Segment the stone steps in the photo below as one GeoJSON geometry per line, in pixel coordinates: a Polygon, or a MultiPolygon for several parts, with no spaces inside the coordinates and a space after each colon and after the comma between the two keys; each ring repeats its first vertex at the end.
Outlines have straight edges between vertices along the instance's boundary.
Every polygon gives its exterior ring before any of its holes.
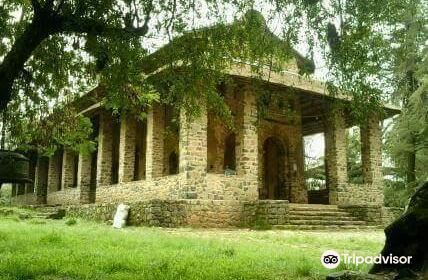
{"type": "Polygon", "coordinates": [[[381,230],[381,227],[377,226],[363,225],[276,225],[272,228],[278,230],[323,230],[327,231],[344,230],[381,230]]]}
{"type": "Polygon", "coordinates": [[[64,208],[53,206],[39,206],[35,207],[28,207],[34,210],[34,213],[30,215],[30,218],[45,219],[61,219],[65,216],[66,212],[64,208]]]}
{"type": "Polygon", "coordinates": [[[310,211],[302,211],[290,210],[289,213],[291,215],[295,215],[314,216],[320,216],[320,215],[325,216],[338,217],[336,216],[345,217],[354,217],[349,212],[343,211],[318,211],[314,210],[310,211]]]}
{"type": "Polygon", "coordinates": [[[294,225],[364,225],[368,224],[364,221],[354,220],[350,221],[342,220],[307,220],[303,219],[299,220],[293,220],[289,219],[289,224],[294,225]]]}
{"type": "Polygon", "coordinates": [[[379,227],[368,225],[366,221],[360,220],[347,211],[340,209],[335,205],[307,204],[290,204],[289,217],[287,224],[274,226],[275,229],[304,230],[327,230],[350,229],[356,230],[365,229],[376,229],[379,227]]]}
{"type": "Polygon", "coordinates": [[[289,213],[291,214],[288,216],[290,220],[321,220],[334,221],[339,219],[343,221],[358,221],[358,218],[355,217],[350,215],[343,216],[339,215],[336,216],[332,215],[323,215],[318,213],[317,215],[301,215],[293,213],[289,213]]]}

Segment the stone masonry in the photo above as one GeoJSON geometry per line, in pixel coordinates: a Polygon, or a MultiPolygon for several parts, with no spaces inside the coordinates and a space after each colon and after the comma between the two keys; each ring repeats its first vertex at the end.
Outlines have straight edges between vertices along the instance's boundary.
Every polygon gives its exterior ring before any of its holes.
{"type": "Polygon", "coordinates": [[[61,188],[62,159],[62,155],[63,151],[59,150],[55,152],[55,153],[49,160],[48,182],[47,183],[48,188],[48,192],[54,192],[60,190],[61,188]]]}
{"type": "Polygon", "coordinates": [[[367,122],[361,129],[362,158],[363,166],[363,172],[364,182],[377,185],[381,185],[382,175],[381,171],[382,165],[382,155],[381,150],[382,146],[381,135],[381,130],[379,124],[379,119],[377,116],[373,116],[370,118],[368,118],[367,122]]]}
{"type": "Polygon", "coordinates": [[[180,183],[182,184],[183,198],[193,198],[204,197],[206,185],[207,161],[207,118],[206,105],[202,105],[201,115],[193,119],[189,119],[185,112],[181,112],[180,117],[181,122],[180,129],[180,158],[179,168],[184,176],[184,180],[180,183]]]}
{"type": "MultiPolygon", "coordinates": [[[[347,173],[346,129],[356,123],[347,109],[350,99],[347,93],[330,94],[329,88],[323,83],[310,78],[312,63],[296,52],[274,58],[276,67],[254,66],[232,58],[223,73],[228,77],[216,85],[217,98],[225,101],[230,113],[227,122],[214,106],[220,105],[203,92],[194,96],[201,107],[201,115],[191,117],[180,109],[180,97],[173,93],[172,82],[182,71],[173,71],[155,54],[147,55],[141,69],[142,75],[157,84],[155,88],[162,88],[159,101],[142,108],[140,112],[114,114],[105,107],[106,88],[100,86],[76,100],[79,113],[91,119],[94,128],[90,139],[96,143],[96,152],[74,155],[63,146],[50,159],[39,156],[35,169],[35,192],[15,186],[14,201],[70,205],[69,210],[77,216],[102,216],[110,218],[117,203],[131,203],[131,221],[135,224],[173,226],[238,226],[259,223],[273,225],[286,223],[290,204],[322,203],[333,204],[319,206],[334,209],[341,207],[370,222],[392,215],[384,215],[381,164],[381,132],[379,126],[380,116],[367,116],[367,123],[361,126],[362,158],[364,183],[350,184],[347,173]],[[305,178],[304,137],[322,133],[325,137],[325,170],[326,184],[310,186],[310,178],[305,178]],[[139,120],[143,114],[147,120],[139,120]]],[[[396,115],[400,110],[387,104],[384,117],[396,115]]],[[[165,46],[162,51],[171,51],[170,46],[165,46]]]]}
{"type": "Polygon", "coordinates": [[[347,172],[347,162],[346,129],[343,111],[339,108],[332,107],[327,109],[325,131],[325,147],[326,169],[327,184],[329,187],[329,200],[330,204],[336,204],[340,203],[340,194],[344,185],[346,184],[348,179],[347,172]]]}
{"type": "Polygon", "coordinates": [[[362,158],[363,176],[364,183],[370,186],[370,195],[373,199],[370,204],[382,205],[384,200],[383,196],[382,155],[382,146],[381,129],[379,123],[379,117],[375,115],[368,119],[367,122],[361,129],[362,158]]]}
{"type": "Polygon", "coordinates": [[[91,163],[92,159],[90,154],[84,154],[80,153],[79,156],[77,176],[77,187],[80,191],[80,202],[83,203],[90,203],[91,201],[91,167],[91,163]]]}
{"type": "Polygon", "coordinates": [[[36,189],[37,203],[40,204],[44,204],[47,202],[47,198],[48,170],[48,159],[44,157],[40,157],[37,159],[36,174],[36,189]]]}
{"type": "Polygon", "coordinates": [[[243,184],[242,188],[249,194],[246,198],[252,200],[258,197],[259,176],[258,155],[258,124],[257,101],[255,93],[251,87],[248,85],[243,89],[241,103],[241,112],[238,121],[238,139],[236,155],[237,155],[237,174],[243,176],[243,184]]]}
{"type": "Polygon", "coordinates": [[[164,118],[164,107],[158,104],[155,104],[149,109],[147,118],[146,151],[146,178],[151,179],[161,177],[163,173],[164,138],[165,129],[164,118]]]}
{"type": "Polygon", "coordinates": [[[97,187],[111,184],[112,180],[112,164],[113,141],[113,118],[106,112],[104,111],[100,113],[100,121],[98,141],[97,171],[96,176],[97,187]]]}
{"type": "Polygon", "coordinates": [[[68,150],[64,150],[62,161],[62,171],[61,186],[65,188],[77,187],[74,184],[76,171],[75,160],[77,156],[73,151],[68,150]]]}
{"type": "MultiPolygon", "coordinates": [[[[27,193],[25,189],[16,188],[16,203],[60,204],[65,205],[96,204],[82,209],[103,209],[107,203],[109,214],[115,204],[125,202],[136,206],[133,217],[141,220],[135,224],[178,226],[183,225],[212,226],[240,226],[260,223],[270,225],[285,224],[287,220],[288,203],[308,203],[308,196],[304,180],[303,123],[302,108],[298,94],[288,91],[279,91],[279,96],[286,94],[286,111],[269,107],[267,116],[261,116],[259,94],[251,83],[243,83],[238,87],[224,91],[225,99],[231,107],[234,128],[227,127],[208,110],[206,102],[199,102],[203,105],[200,116],[190,118],[184,111],[180,112],[180,123],[178,133],[173,126],[170,136],[169,123],[173,115],[165,104],[156,103],[148,110],[146,122],[138,124],[135,115],[121,115],[120,122],[104,109],[97,109],[89,114],[99,125],[95,131],[98,148],[93,153],[76,155],[66,149],[60,149],[50,159],[39,157],[36,166],[35,194],[27,193]],[[275,196],[266,198],[261,195],[265,182],[269,182],[269,192],[274,184],[265,180],[269,163],[264,144],[271,140],[279,147],[274,161],[281,162],[276,176],[282,176],[275,186],[280,189],[275,196]],[[178,174],[172,166],[178,161],[178,174]]],[[[371,223],[383,215],[383,200],[381,178],[381,144],[379,119],[372,117],[361,129],[364,184],[349,184],[347,177],[346,115],[343,110],[327,103],[324,109],[326,174],[330,204],[335,204],[371,223]]],[[[79,212],[76,207],[72,206],[73,211],[79,212]]]]}
{"type": "Polygon", "coordinates": [[[119,157],[119,168],[118,173],[119,183],[132,181],[134,178],[135,156],[136,142],[136,120],[134,116],[125,115],[121,117],[120,132],[119,157]]]}

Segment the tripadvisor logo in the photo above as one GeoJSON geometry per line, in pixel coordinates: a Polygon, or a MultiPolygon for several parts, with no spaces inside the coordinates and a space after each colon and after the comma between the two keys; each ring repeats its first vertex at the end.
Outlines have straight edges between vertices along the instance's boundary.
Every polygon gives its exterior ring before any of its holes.
{"type": "Polygon", "coordinates": [[[337,267],[340,263],[340,258],[339,254],[335,251],[331,250],[328,250],[324,252],[321,257],[321,262],[324,266],[325,267],[329,269],[333,269],[337,267]]]}
{"type": "Polygon", "coordinates": [[[391,254],[386,256],[379,255],[375,256],[365,256],[367,257],[347,254],[343,254],[341,257],[336,251],[330,250],[326,250],[321,256],[321,262],[323,266],[329,269],[333,269],[339,266],[341,260],[345,264],[353,264],[357,266],[364,264],[410,264],[412,256],[395,256],[391,254]]]}

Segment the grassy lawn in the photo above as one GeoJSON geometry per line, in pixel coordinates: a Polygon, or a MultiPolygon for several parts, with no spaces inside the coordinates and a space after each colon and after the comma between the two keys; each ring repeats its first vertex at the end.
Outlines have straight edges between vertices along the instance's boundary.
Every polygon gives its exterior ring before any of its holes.
{"type": "MultiPolygon", "coordinates": [[[[107,225],[78,220],[76,224],[67,225],[67,220],[39,220],[33,219],[21,220],[14,216],[0,217],[0,279],[323,279],[329,271],[320,264],[321,253],[325,250],[332,249],[340,253],[349,252],[365,255],[376,255],[383,245],[384,237],[382,231],[348,232],[251,231],[247,230],[231,230],[171,229],[131,227],[121,230],[116,230],[107,225]]],[[[353,269],[368,270],[367,266],[353,267],[345,267],[341,265],[340,269],[353,269]]]]}

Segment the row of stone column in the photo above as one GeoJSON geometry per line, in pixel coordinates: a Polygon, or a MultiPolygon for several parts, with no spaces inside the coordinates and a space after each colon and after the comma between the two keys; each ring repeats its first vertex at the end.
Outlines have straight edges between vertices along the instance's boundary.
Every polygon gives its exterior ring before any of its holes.
{"type": "MultiPolygon", "coordinates": [[[[327,185],[329,188],[329,194],[330,204],[341,204],[341,196],[347,196],[342,187],[348,183],[347,164],[347,152],[345,116],[343,110],[335,108],[327,112],[325,131],[325,154],[327,185]]],[[[368,118],[366,123],[360,127],[361,133],[363,177],[364,184],[370,185],[372,189],[382,188],[382,157],[381,148],[382,146],[381,133],[378,116],[373,115],[368,118]]]]}
{"type": "MultiPolygon", "coordinates": [[[[95,194],[95,188],[112,184],[113,145],[114,121],[111,115],[107,112],[101,112],[99,116],[98,143],[97,151],[92,154],[77,154],[66,149],[59,151],[49,158],[38,157],[35,173],[36,192],[39,203],[46,203],[46,197],[49,192],[57,191],[65,188],[76,187],[80,189],[82,203],[94,202],[95,194]],[[76,157],[78,157],[78,163],[76,167],[76,157]]],[[[184,198],[202,192],[206,184],[207,160],[207,128],[208,120],[205,106],[200,117],[189,119],[184,111],[180,113],[179,149],[179,171],[184,175],[181,179],[181,186],[184,198]]],[[[257,191],[257,131],[256,127],[257,113],[255,98],[251,91],[246,91],[242,103],[241,128],[238,133],[237,168],[238,174],[246,175],[248,179],[248,188],[252,183],[255,195],[257,191]]],[[[164,151],[165,117],[164,107],[156,103],[149,111],[147,116],[145,168],[145,176],[148,181],[163,176],[164,172],[164,151]]],[[[135,117],[123,115],[120,121],[120,125],[118,169],[118,183],[127,182],[135,179],[135,164],[136,141],[142,140],[137,138],[135,117]]]]}

